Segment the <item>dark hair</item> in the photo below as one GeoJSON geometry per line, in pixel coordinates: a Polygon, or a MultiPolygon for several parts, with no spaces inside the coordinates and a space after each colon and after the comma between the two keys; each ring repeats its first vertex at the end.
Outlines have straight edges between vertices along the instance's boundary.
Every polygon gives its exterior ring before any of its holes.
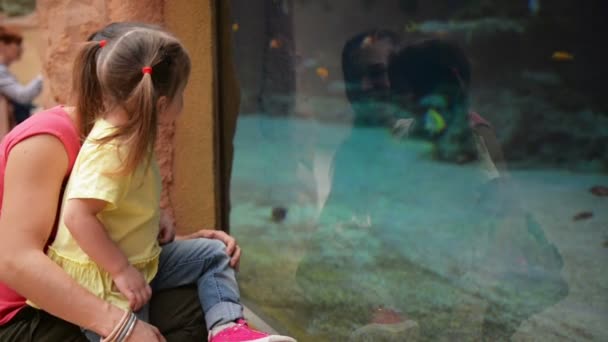
{"type": "Polygon", "coordinates": [[[449,98],[449,107],[466,104],[471,77],[471,65],[463,50],[457,44],[437,39],[430,39],[406,45],[398,49],[391,59],[389,66],[389,77],[392,92],[397,95],[412,95],[414,99],[418,99],[437,91],[441,91],[449,98]]]}
{"type": "MultiPolygon", "coordinates": [[[[115,39],[109,40],[103,48],[88,46],[84,50],[98,51],[96,74],[90,74],[91,70],[85,68],[74,71],[86,73],[80,76],[86,83],[98,80],[103,106],[96,109],[95,117],[100,117],[109,109],[119,107],[124,109],[128,116],[127,121],[110,134],[97,141],[103,145],[115,139],[121,140],[128,148],[124,166],[116,172],[131,172],[143,161],[149,162],[152,148],[156,138],[158,116],[157,111],[157,102],[161,96],[165,96],[171,102],[187,82],[190,71],[190,58],[179,40],[163,30],[144,27],[137,27],[127,31],[115,39]],[[151,67],[151,73],[143,72],[143,67],[151,67]]],[[[77,99],[86,105],[99,100],[87,97],[77,99]]]]}
{"type": "Polygon", "coordinates": [[[103,112],[103,102],[100,85],[97,76],[97,58],[101,45],[98,43],[103,40],[109,41],[115,39],[126,32],[135,28],[141,27],[160,30],[159,26],[144,23],[134,22],[114,22],[91,34],[87,39],[88,42],[81,48],[75,60],[74,69],[80,72],[73,72],[72,87],[71,95],[75,103],[76,111],[79,116],[79,128],[83,139],[88,135],[94,124],[97,113],[103,112]]]}
{"type": "Polygon", "coordinates": [[[18,32],[7,28],[2,26],[0,26],[0,42],[2,42],[6,44],[12,44],[14,43],[20,46],[23,40],[23,36],[18,32]]]}
{"type": "Polygon", "coordinates": [[[350,102],[356,101],[352,92],[352,85],[360,81],[363,76],[359,67],[359,54],[363,48],[365,39],[369,37],[375,41],[382,41],[386,40],[397,46],[400,41],[400,36],[396,33],[389,30],[381,29],[372,29],[358,34],[347,41],[342,50],[342,66],[343,76],[346,88],[346,95],[350,102]]]}

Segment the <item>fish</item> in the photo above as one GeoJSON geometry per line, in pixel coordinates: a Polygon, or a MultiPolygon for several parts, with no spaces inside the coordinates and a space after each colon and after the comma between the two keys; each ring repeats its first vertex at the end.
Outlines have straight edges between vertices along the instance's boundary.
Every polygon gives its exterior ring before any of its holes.
{"type": "Polygon", "coordinates": [[[327,68],[323,67],[319,67],[316,69],[316,73],[321,79],[325,80],[328,78],[329,74],[329,72],[327,68]]]}
{"type": "Polygon", "coordinates": [[[588,211],[583,211],[573,216],[573,221],[577,221],[589,219],[593,217],[593,213],[588,211]]]}
{"type": "Polygon", "coordinates": [[[272,208],[271,217],[272,221],[277,223],[281,222],[285,220],[288,212],[288,209],[285,207],[278,206],[272,208]]]}
{"type": "Polygon", "coordinates": [[[552,59],[555,61],[571,61],[575,58],[574,57],[571,53],[563,51],[557,51],[552,54],[552,59]]]}
{"type": "Polygon", "coordinates": [[[424,126],[427,131],[433,134],[438,134],[442,132],[446,129],[447,125],[446,126],[445,120],[439,112],[431,107],[426,113],[424,119],[424,126]]]}
{"type": "Polygon", "coordinates": [[[271,39],[269,43],[269,47],[272,49],[278,49],[281,45],[281,43],[279,39],[271,39]]]}
{"type": "Polygon", "coordinates": [[[234,23],[232,26],[232,28],[233,32],[237,32],[239,29],[239,25],[238,23],[234,23]]]}
{"type": "Polygon", "coordinates": [[[605,197],[608,196],[608,187],[606,186],[597,185],[592,187],[589,190],[593,195],[601,197],[605,197]]]}
{"type": "Polygon", "coordinates": [[[540,4],[540,0],[529,0],[528,3],[528,8],[531,14],[533,15],[537,15],[540,10],[541,5],[540,4]]]}

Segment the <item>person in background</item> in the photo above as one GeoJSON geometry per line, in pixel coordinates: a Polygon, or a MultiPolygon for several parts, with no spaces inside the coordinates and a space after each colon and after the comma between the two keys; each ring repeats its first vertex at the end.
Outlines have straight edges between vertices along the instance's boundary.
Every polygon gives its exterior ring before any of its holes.
{"type": "Polygon", "coordinates": [[[0,26],[0,94],[6,102],[3,109],[0,126],[0,136],[4,136],[11,128],[28,118],[33,107],[32,102],[42,91],[42,76],[38,76],[26,85],[22,85],[9,70],[10,65],[21,58],[23,49],[22,45],[23,37],[17,32],[4,27],[0,26]]]}

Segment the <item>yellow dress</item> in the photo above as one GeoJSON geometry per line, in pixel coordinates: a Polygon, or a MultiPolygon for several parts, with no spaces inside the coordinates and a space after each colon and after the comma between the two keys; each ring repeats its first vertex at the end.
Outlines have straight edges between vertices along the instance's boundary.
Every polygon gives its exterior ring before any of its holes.
{"type": "MultiPolygon", "coordinates": [[[[117,171],[123,163],[124,148],[113,141],[100,146],[96,140],[107,135],[115,128],[105,120],[98,120],[79,153],[65,191],[62,208],[69,199],[85,198],[102,200],[108,203],[105,209],[98,214],[98,218],[106,229],[110,237],[125,254],[132,265],[141,271],[149,284],[157,273],[160,246],[157,241],[159,230],[161,180],[158,165],[153,156],[148,169],[143,163],[131,174],[118,174],[117,171]]],[[[94,294],[111,303],[125,309],[129,308],[127,299],[113,286],[113,281],[110,275],[91,260],[74,239],[64,223],[62,214],[60,219],[56,238],[48,250],[49,257],[59,265],[79,283],[94,294]]]]}

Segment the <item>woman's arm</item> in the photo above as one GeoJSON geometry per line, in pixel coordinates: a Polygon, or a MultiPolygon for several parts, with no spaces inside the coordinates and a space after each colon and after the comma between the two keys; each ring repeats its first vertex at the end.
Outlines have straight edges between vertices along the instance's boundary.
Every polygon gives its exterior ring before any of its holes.
{"type": "Polygon", "coordinates": [[[10,153],[5,170],[3,206],[0,221],[0,280],[50,313],[68,321],[96,332],[104,336],[110,333],[123,314],[121,310],[105,302],[77,284],[72,278],[46,256],[43,251],[52,230],[56,217],[62,184],[68,167],[68,158],[62,143],[56,138],[49,135],[41,135],[25,140],[14,147],[10,153]]]}
{"type": "Polygon", "coordinates": [[[0,94],[4,95],[11,100],[21,104],[27,104],[32,102],[34,98],[38,96],[42,90],[42,76],[38,76],[28,84],[24,86],[19,83],[17,79],[13,76],[7,68],[5,67],[0,68],[0,94]]]}
{"type": "MultiPolygon", "coordinates": [[[[53,315],[77,325],[93,331],[102,336],[107,336],[121,319],[123,311],[98,298],[79,285],[66,273],[46,256],[43,251],[54,225],[63,180],[68,168],[68,158],[62,143],[54,137],[47,135],[40,135],[28,139],[15,146],[10,153],[5,170],[2,213],[0,220],[0,280],[53,315]]],[[[165,341],[156,328],[144,322],[138,322],[129,341],[165,341]]]]}

